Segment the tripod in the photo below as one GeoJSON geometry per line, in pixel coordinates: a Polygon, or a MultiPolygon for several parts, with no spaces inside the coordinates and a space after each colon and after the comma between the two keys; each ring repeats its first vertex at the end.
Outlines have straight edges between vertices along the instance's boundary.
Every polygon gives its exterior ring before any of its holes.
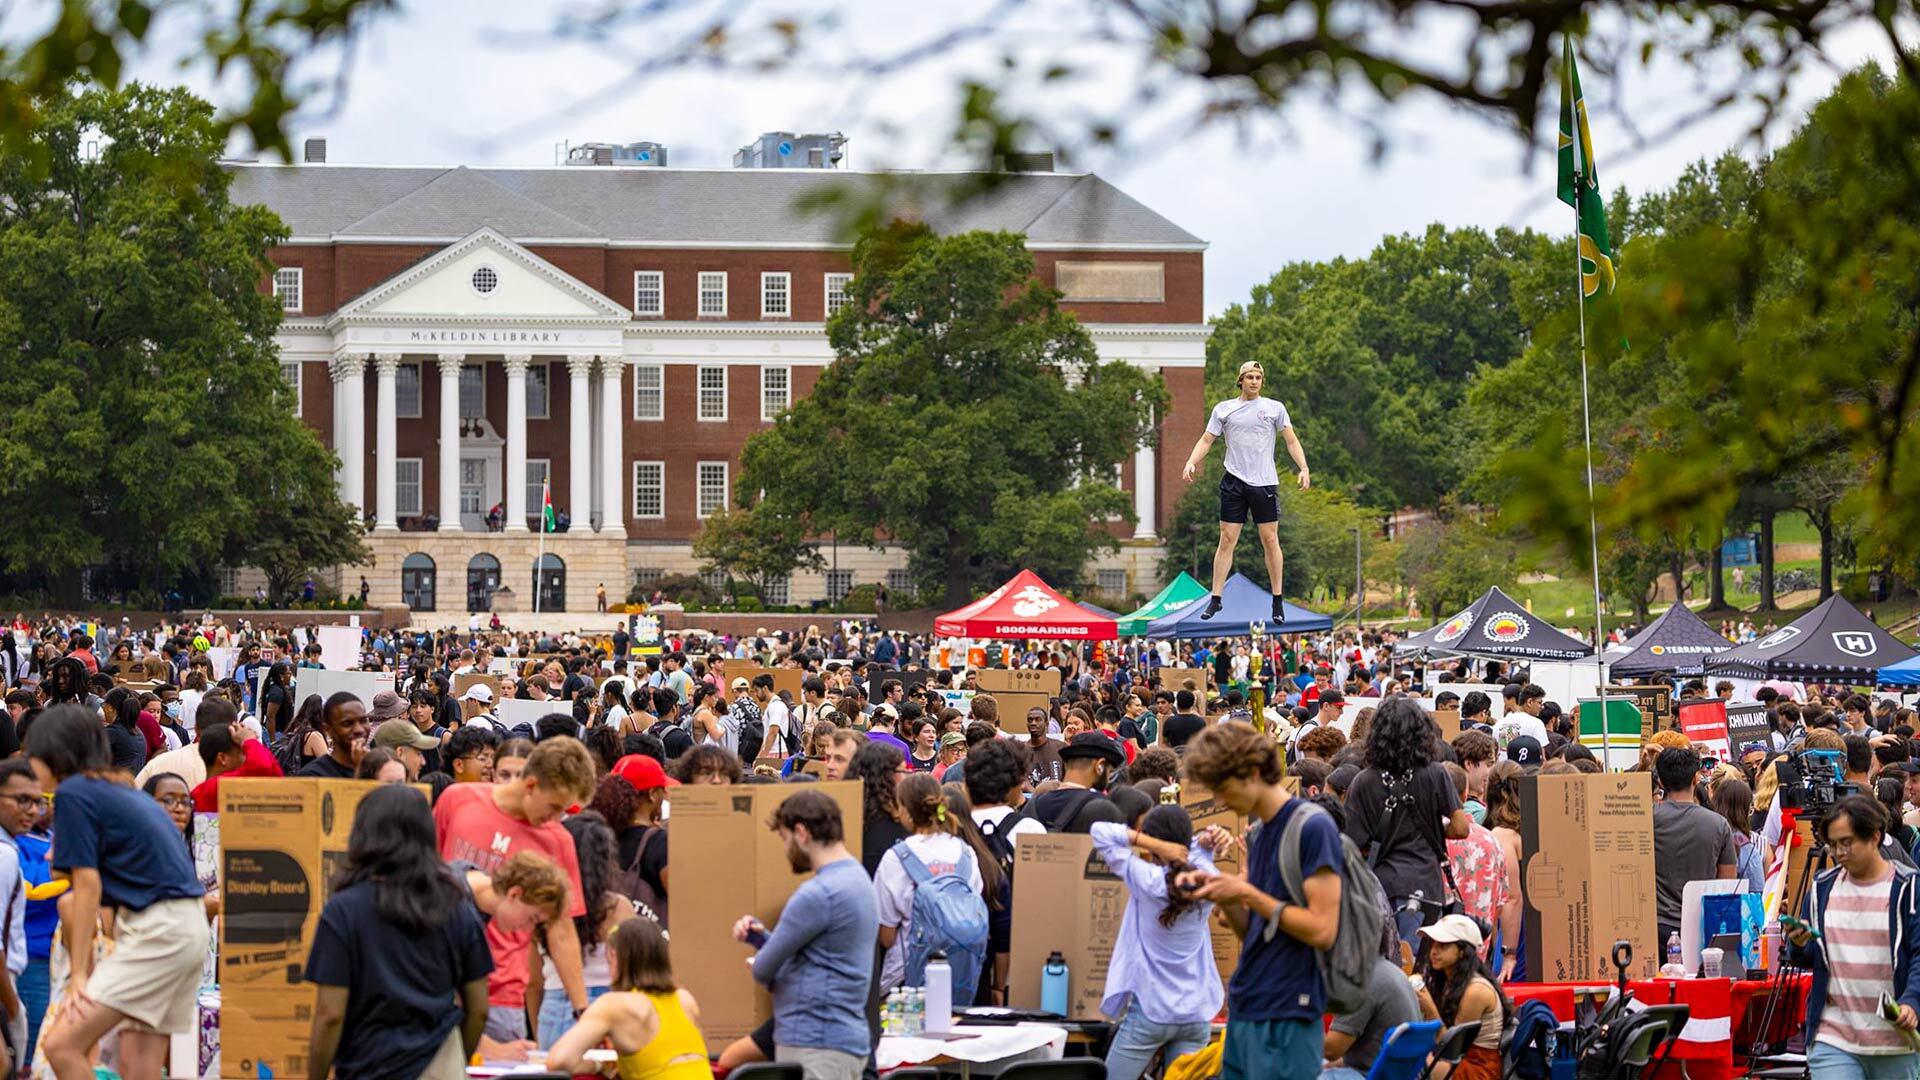
{"type": "MultiPolygon", "coordinates": [[[[1807,969],[1790,964],[1786,958],[1786,937],[1783,929],[1781,957],[1774,974],[1769,980],[1769,995],[1759,1026],[1760,1040],[1750,1046],[1749,1060],[1754,1061],[1783,1054],[1794,1033],[1789,1025],[1776,1034],[1776,1023],[1791,1023],[1791,1010],[1782,1013],[1782,1002],[1788,999],[1787,989],[1792,980],[1807,969]]],[[[1830,853],[1817,826],[1813,831],[1805,867],[1793,892],[1783,900],[1782,913],[1797,915],[1802,908],[1807,890],[1816,876],[1830,867],[1830,853]]],[[[1758,1075],[1788,1076],[1805,1075],[1805,1067],[1802,1061],[1797,1072],[1773,1071],[1758,1075]]]]}

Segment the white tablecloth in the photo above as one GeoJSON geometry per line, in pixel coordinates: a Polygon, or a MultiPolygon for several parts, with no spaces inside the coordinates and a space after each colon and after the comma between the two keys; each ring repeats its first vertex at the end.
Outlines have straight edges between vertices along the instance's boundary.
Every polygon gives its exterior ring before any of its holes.
{"type": "Polygon", "coordinates": [[[883,1035],[876,1050],[876,1065],[882,1071],[906,1065],[922,1064],[942,1057],[978,1064],[1018,1057],[1052,1060],[1062,1058],[1068,1034],[1064,1028],[1042,1023],[1023,1023],[1016,1025],[955,1025],[951,1033],[975,1037],[948,1040],[883,1035]]]}

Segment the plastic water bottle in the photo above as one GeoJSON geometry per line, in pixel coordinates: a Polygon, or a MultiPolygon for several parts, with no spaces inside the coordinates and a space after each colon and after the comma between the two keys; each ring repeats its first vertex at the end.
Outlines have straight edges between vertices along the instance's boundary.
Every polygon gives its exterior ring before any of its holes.
{"type": "Polygon", "coordinates": [[[1041,1007],[1043,1011],[1064,1017],[1068,1015],[1068,967],[1062,954],[1058,951],[1052,951],[1043,966],[1041,981],[1041,1007]]]}
{"type": "Polygon", "coordinates": [[[952,974],[950,966],[942,953],[935,951],[925,968],[925,1006],[924,1031],[940,1033],[950,1031],[953,1023],[952,994],[952,974]]]}
{"type": "Polygon", "coordinates": [[[1670,934],[1666,948],[1666,956],[1667,964],[1663,974],[1670,974],[1679,975],[1684,973],[1682,958],[1682,949],[1680,936],[1676,930],[1670,934]]]}
{"type": "Polygon", "coordinates": [[[907,1021],[907,1035],[917,1037],[925,1031],[925,1004],[924,991],[920,988],[908,988],[907,993],[906,1005],[907,1021]]]}
{"type": "Polygon", "coordinates": [[[902,1034],[900,1019],[900,990],[898,988],[889,992],[883,1004],[881,1022],[883,1036],[896,1037],[902,1034]]]}

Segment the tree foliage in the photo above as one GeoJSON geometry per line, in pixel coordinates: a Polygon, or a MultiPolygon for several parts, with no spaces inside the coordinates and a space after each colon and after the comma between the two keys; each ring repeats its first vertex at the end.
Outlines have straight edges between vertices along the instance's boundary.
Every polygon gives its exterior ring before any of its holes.
{"type": "Polygon", "coordinates": [[[0,386],[0,495],[16,512],[0,522],[0,568],[45,584],[87,565],[104,565],[157,592],[183,573],[217,561],[268,562],[285,578],[316,566],[364,559],[360,526],[334,496],[331,455],[298,419],[272,338],[281,313],[261,289],[267,247],[286,236],[272,212],[228,202],[229,175],[217,164],[221,138],[210,107],[182,90],[137,87],[63,94],[43,103],[33,137],[45,175],[20,155],[0,155],[0,354],[11,358],[0,386]]]}
{"type": "MultiPolygon", "coordinates": [[[[1355,533],[1371,539],[1379,530],[1374,516],[1341,493],[1319,484],[1305,492],[1284,482],[1278,488],[1279,513],[1278,532],[1283,555],[1284,588],[1288,596],[1307,600],[1319,592],[1331,596],[1350,593],[1355,581],[1355,533]]],[[[1217,488],[1223,474],[1222,456],[1215,452],[1176,503],[1172,517],[1161,537],[1167,549],[1160,568],[1162,578],[1170,580],[1184,570],[1208,584],[1219,531],[1217,488]]],[[[1233,569],[1264,585],[1268,581],[1263,552],[1254,527],[1247,525],[1235,550],[1233,569]]]]}
{"type": "Polygon", "coordinates": [[[748,581],[762,600],[767,600],[771,583],[798,570],[818,571],[826,566],[816,543],[804,534],[804,516],[775,514],[763,502],[752,506],[718,510],[707,518],[692,544],[693,555],[702,561],[704,570],[721,572],[731,579],[737,577],[748,581]]]}
{"type": "Polygon", "coordinates": [[[1414,589],[1423,611],[1436,620],[1464,608],[1492,586],[1511,584],[1514,564],[1514,546],[1490,525],[1470,513],[1450,511],[1409,529],[1398,543],[1400,573],[1414,589]]]}
{"type": "Polygon", "coordinates": [[[824,370],[814,390],[744,446],[740,490],[765,492],[760,511],[797,520],[806,534],[874,544],[890,539],[907,547],[923,590],[955,603],[1027,566],[1060,584],[1077,580],[1089,556],[1115,546],[1102,521],[1132,519],[1130,500],[1111,482],[1115,466],[1152,437],[1154,417],[1167,401],[1160,379],[1128,364],[1100,361],[1084,328],[1058,306],[1058,293],[1035,280],[1033,260],[1016,234],[975,232],[942,237],[921,225],[898,224],[864,237],[855,247],[848,305],[831,319],[827,331],[837,359],[824,370]]]}

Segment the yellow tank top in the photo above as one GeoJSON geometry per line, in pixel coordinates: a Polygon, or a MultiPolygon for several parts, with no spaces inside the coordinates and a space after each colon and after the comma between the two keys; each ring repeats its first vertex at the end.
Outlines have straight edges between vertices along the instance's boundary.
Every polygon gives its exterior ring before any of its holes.
{"type": "Polygon", "coordinates": [[[645,995],[655,1007],[660,1019],[659,1029],[654,1038],[637,1052],[619,1055],[617,1076],[622,1080],[712,1080],[712,1070],[703,1036],[687,1015],[676,992],[645,995]],[[689,1060],[674,1061],[684,1056],[689,1060]]]}

